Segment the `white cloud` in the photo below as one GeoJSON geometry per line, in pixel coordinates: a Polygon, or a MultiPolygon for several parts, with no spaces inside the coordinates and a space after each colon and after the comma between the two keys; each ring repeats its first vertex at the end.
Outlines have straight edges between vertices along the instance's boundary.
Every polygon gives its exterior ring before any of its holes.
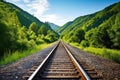
{"type": "Polygon", "coordinates": [[[36,16],[40,16],[49,9],[49,4],[47,0],[35,0],[33,1],[32,1],[26,5],[28,7],[29,11],[30,12],[36,16]]]}
{"type": "Polygon", "coordinates": [[[48,15],[44,15],[40,17],[40,21],[41,20],[45,22],[46,21],[53,22],[57,20],[58,18],[59,17],[55,14],[46,14],[48,15]]]}
{"type": "Polygon", "coordinates": [[[51,22],[56,24],[60,26],[61,26],[67,22],[73,19],[70,17],[65,18],[59,15],[55,14],[48,14],[46,15],[42,15],[39,19],[44,22],[47,22],[45,21],[50,22],[51,22]]]}
{"type": "Polygon", "coordinates": [[[16,4],[18,5],[16,6],[18,6],[25,10],[26,12],[27,10],[30,14],[34,14],[37,18],[37,16],[41,16],[43,14],[49,9],[49,5],[48,0],[8,0],[6,1],[12,2],[16,4]]]}
{"type": "Polygon", "coordinates": [[[46,21],[54,23],[61,26],[65,23],[70,20],[72,20],[72,18],[70,17],[65,18],[65,17],[55,14],[57,13],[46,14],[46,13],[49,9],[49,4],[48,0],[9,0],[10,3],[11,1],[16,4],[16,5],[20,7],[24,10],[35,16],[41,21],[45,22],[46,21]]]}

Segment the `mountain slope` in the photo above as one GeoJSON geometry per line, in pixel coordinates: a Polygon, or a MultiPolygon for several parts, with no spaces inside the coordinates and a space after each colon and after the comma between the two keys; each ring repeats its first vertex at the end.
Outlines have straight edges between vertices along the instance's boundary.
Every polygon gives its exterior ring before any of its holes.
{"type": "Polygon", "coordinates": [[[53,30],[56,31],[60,26],[57,25],[53,23],[48,22],[48,23],[53,30]]]}
{"type": "Polygon", "coordinates": [[[24,26],[28,28],[29,28],[31,23],[35,22],[37,26],[37,27],[41,28],[39,27],[43,25],[41,24],[47,25],[45,26],[47,30],[53,30],[51,31],[55,32],[50,26],[49,27],[47,23],[44,23],[39,20],[34,16],[25,11],[13,4],[5,1],[1,1],[0,4],[0,21],[4,23],[9,25],[20,26],[24,26]]]}
{"type": "Polygon", "coordinates": [[[64,31],[67,27],[70,27],[68,26],[72,24],[72,22],[68,22],[61,27],[56,30],[59,34],[60,33],[64,31]]]}
{"type": "Polygon", "coordinates": [[[61,38],[68,41],[69,42],[75,42],[83,44],[84,42],[84,44],[88,44],[88,46],[101,47],[116,48],[120,48],[119,46],[120,42],[119,43],[120,39],[120,35],[119,31],[120,25],[119,27],[120,23],[119,24],[120,16],[120,2],[116,3],[107,7],[104,9],[95,13],[83,16],[81,16],[77,18],[68,26],[67,27],[63,25],[63,26],[58,29],[58,30],[60,29],[64,29],[60,31],[57,31],[61,33],[61,38]]]}
{"type": "Polygon", "coordinates": [[[72,29],[76,29],[77,27],[81,27],[85,29],[86,30],[88,30],[94,27],[98,27],[101,23],[107,20],[112,16],[118,14],[116,13],[120,11],[119,10],[118,6],[119,8],[119,3],[115,3],[117,4],[114,4],[110,6],[105,8],[105,9],[95,13],[89,15],[81,16],[77,18],[73,21],[72,20],[72,24],[68,25],[70,27],[65,28],[67,27],[63,25],[63,26],[58,29],[58,31],[59,33],[59,29],[62,28],[63,28],[63,32],[62,30],[61,33],[66,31],[67,33],[67,29],[69,31],[72,29]]]}
{"type": "Polygon", "coordinates": [[[4,23],[14,24],[15,20],[17,24],[18,22],[19,24],[19,25],[23,26],[23,25],[27,27],[29,27],[29,25],[33,22],[37,22],[35,23],[39,26],[43,23],[40,21],[35,17],[31,15],[25,11],[24,11],[18,7],[13,4],[6,2],[0,2],[1,9],[0,13],[3,15],[0,17],[2,21],[3,20],[6,22],[4,23]]]}

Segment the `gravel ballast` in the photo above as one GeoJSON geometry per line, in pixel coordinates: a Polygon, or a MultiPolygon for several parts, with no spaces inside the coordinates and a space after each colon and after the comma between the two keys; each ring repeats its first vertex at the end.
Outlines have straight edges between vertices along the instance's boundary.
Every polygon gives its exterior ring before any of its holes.
{"type": "Polygon", "coordinates": [[[67,44],[67,46],[69,49],[73,54],[80,64],[81,63],[85,63],[83,64],[87,65],[87,67],[95,69],[96,72],[101,76],[102,76],[102,80],[120,80],[120,64],[107,59],[103,58],[99,56],[94,55],[87,52],[81,50],[75,47],[73,47],[67,44]]]}
{"type": "MultiPolygon", "coordinates": [[[[86,63],[84,64],[88,66],[86,67],[93,68],[94,68],[96,72],[100,75],[101,75],[103,80],[120,80],[120,64],[117,63],[107,59],[105,59],[101,57],[99,57],[95,55],[85,52],[77,48],[71,46],[67,44],[67,46],[72,53],[75,57],[79,63],[86,63]]],[[[0,80],[23,80],[23,77],[26,73],[27,75],[28,70],[32,68],[34,65],[39,64],[43,61],[48,54],[53,48],[56,45],[49,47],[41,51],[31,55],[25,58],[23,58],[11,64],[10,64],[3,66],[0,67],[0,80]]]]}
{"type": "Polygon", "coordinates": [[[43,61],[48,54],[53,48],[55,46],[50,46],[52,47],[49,47],[41,51],[26,57],[19,60],[11,64],[10,64],[3,66],[0,67],[0,80],[23,80],[23,76],[28,73],[26,72],[34,66],[34,65],[39,64],[43,61]]]}

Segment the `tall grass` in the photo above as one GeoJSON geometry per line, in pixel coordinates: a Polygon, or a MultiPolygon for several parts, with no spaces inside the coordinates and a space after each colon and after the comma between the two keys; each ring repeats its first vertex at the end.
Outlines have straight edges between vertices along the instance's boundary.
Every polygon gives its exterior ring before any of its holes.
{"type": "Polygon", "coordinates": [[[0,60],[0,66],[3,65],[10,63],[11,63],[18,60],[27,56],[35,53],[45,48],[47,48],[47,47],[52,45],[54,43],[48,44],[44,43],[44,44],[39,45],[33,48],[34,49],[30,49],[23,51],[16,51],[12,53],[9,51],[6,53],[5,54],[0,60]]]}
{"type": "Polygon", "coordinates": [[[99,48],[89,47],[85,48],[76,43],[69,43],[72,45],[83,50],[96,55],[101,56],[108,59],[115,61],[115,62],[120,63],[120,50],[109,49],[105,48],[99,48]]]}

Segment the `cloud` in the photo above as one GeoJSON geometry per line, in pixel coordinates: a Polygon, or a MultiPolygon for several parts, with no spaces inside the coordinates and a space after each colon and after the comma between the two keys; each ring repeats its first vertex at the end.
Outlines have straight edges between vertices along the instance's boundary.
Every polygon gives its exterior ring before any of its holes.
{"type": "Polygon", "coordinates": [[[42,15],[39,19],[44,22],[51,22],[56,24],[60,26],[61,26],[70,20],[74,20],[70,17],[68,17],[66,18],[56,14],[49,14],[45,15],[42,15]]]}
{"type": "Polygon", "coordinates": [[[58,18],[59,17],[55,14],[49,14],[41,16],[40,20],[41,20],[45,22],[46,21],[53,22],[57,20],[58,18]]]}
{"type": "MultiPolygon", "coordinates": [[[[44,11],[45,13],[49,8],[49,4],[47,0],[34,0],[32,1],[26,5],[28,7],[29,11],[30,12],[34,14],[35,16],[39,16],[37,15],[41,16],[43,13],[44,15],[44,11]]],[[[23,0],[27,2],[29,0],[23,0]]]]}
{"type": "Polygon", "coordinates": [[[9,0],[11,3],[11,1],[16,4],[16,5],[20,7],[24,10],[35,16],[41,21],[45,22],[46,21],[54,23],[61,26],[68,21],[72,19],[70,17],[66,17],[66,18],[62,16],[58,15],[55,13],[49,13],[48,15],[47,11],[49,10],[50,5],[48,1],[49,0],[9,0]]]}
{"type": "Polygon", "coordinates": [[[20,7],[26,11],[27,11],[31,14],[34,14],[36,16],[41,16],[43,14],[49,9],[49,5],[48,0],[10,0],[8,1],[12,2],[16,4],[20,7]]]}

